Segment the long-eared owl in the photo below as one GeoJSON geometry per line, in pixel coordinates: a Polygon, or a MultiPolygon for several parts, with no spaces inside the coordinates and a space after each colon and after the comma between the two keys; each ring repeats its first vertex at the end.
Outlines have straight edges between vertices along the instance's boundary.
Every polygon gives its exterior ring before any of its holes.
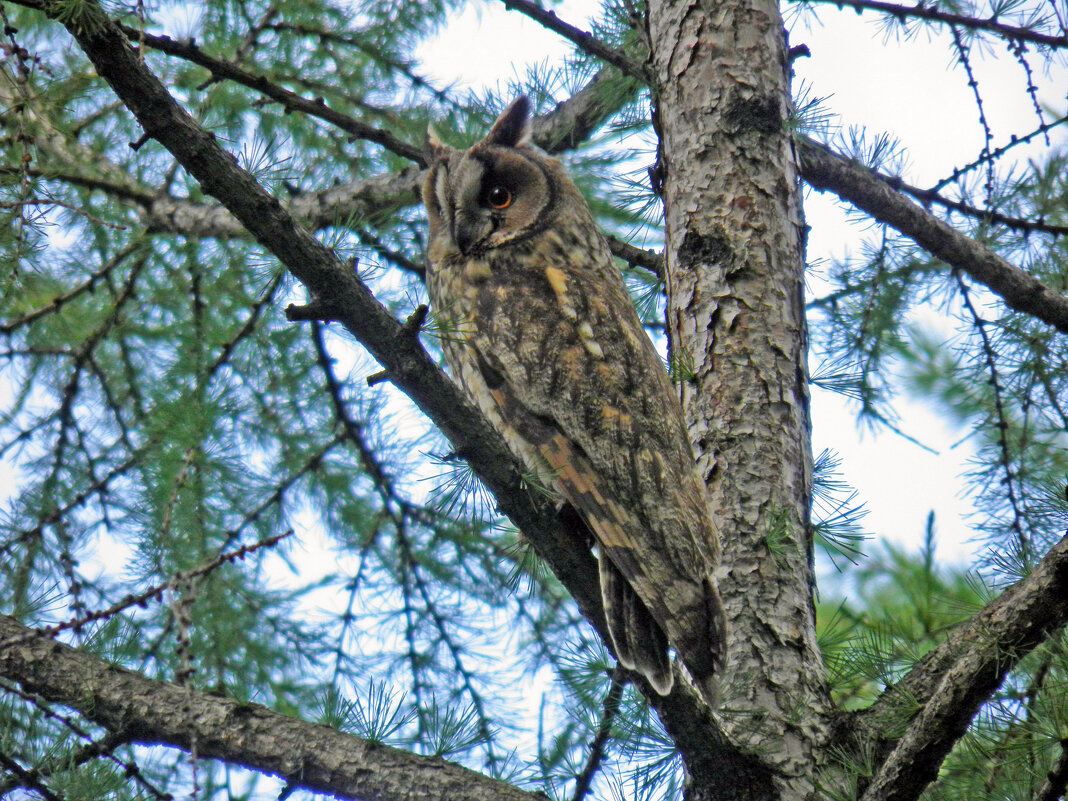
{"type": "Polygon", "coordinates": [[[582,196],[559,162],[529,143],[529,101],[521,96],[503,112],[484,139],[464,152],[446,146],[431,132],[427,145],[430,167],[422,193],[429,220],[428,283],[431,300],[442,327],[442,345],[452,374],[531,471],[577,510],[596,540],[603,602],[614,653],[623,665],[644,675],[659,694],[669,693],[674,683],[667,652],[669,641],[711,702],[725,647],[725,616],[712,572],[719,555],[719,541],[696,470],[679,400],[630,300],[611,253],[582,196]]]}

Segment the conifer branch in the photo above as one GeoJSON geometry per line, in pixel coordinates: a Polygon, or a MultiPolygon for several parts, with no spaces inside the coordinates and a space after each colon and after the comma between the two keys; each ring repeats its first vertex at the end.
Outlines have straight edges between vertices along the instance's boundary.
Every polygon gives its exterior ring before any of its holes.
{"type": "Polygon", "coordinates": [[[13,758],[0,751],[0,767],[17,777],[17,783],[13,786],[27,789],[41,796],[46,801],[65,801],[62,797],[52,792],[35,771],[24,768],[13,758]]]}
{"type": "Polygon", "coordinates": [[[592,35],[560,19],[553,11],[544,9],[529,0],[502,0],[506,8],[518,11],[534,20],[546,28],[569,40],[582,50],[614,66],[624,73],[646,84],[651,81],[643,65],[637,63],[621,52],[605,44],[592,35]]]}
{"type": "Polygon", "coordinates": [[[875,704],[854,716],[854,732],[866,753],[886,753],[860,801],[913,801],[935,777],[945,756],[966,730],[973,717],[1018,662],[1068,621],[1068,535],[1057,543],[1027,577],[1013,585],[921,659],[905,677],[885,691],[875,704]],[[903,709],[916,710],[904,734],[893,741],[885,736],[903,709]]]}
{"type": "Polygon", "coordinates": [[[118,28],[133,42],[142,41],[146,45],[169,55],[181,58],[209,70],[214,80],[229,80],[252,89],[281,104],[290,111],[298,111],[323,120],[356,138],[372,142],[423,167],[427,166],[421,148],[402,141],[392,134],[369,125],[328,107],[322,99],[309,99],[281,87],[264,76],[254,74],[232,63],[209,55],[200,49],[194,41],[178,42],[167,36],[149,34],[129,26],[118,24],[118,28]]]}
{"type": "Polygon", "coordinates": [[[611,729],[618,713],[623,690],[625,685],[625,672],[618,664],[613,672],[609,690],[604,699],[601,718],[594,738],[589,747],[589,754],[583,769],[576,778],[576,785],[571,801],[582,801],[588,794],[593,778],[600,768],[611,733],[611,729]]]}
{"type": "Polygon", "coordinates": [[[1034,797],[1034,801],[1061,801],[1065,796],[1066,790],[1068,790],[1068,738],[1062,738],[1060,744],[1060,753],[1053,767],[1047,774],[1045,781],[1034,797]]]}
{"type": "Polygon", "coordinates": [[[18,638],[0,640],[0,652],[20,645],[38,636],[52,637],[65,631],[79,632],[90,624],[108,619],[134,606],[143,607],[151,600],[161,598],[165,592],[178,582],[206,576],[225,564],[243,560],[250,554],[264,548],[271,548],[280,541],[292,535],[294,531],[290,530],[282,534],[272,536],[229,552],[224,552],[194,569],[179,572],[176,576],[164,583],[153,586],[135,595],[129,595],[104,609],[88,612],[84,616],[71,619],[58,624],[38,629],[29,628],[18,638]]]}
{"type": "MultiPolygon", "coordinates": [[[[908,184],[897,177],[886,175],[859,165],[858,169],[892,189],[911,196],[925,206],[938,206],[974,219],[1001,226],[1026,234],[1043,233],[1055,236],[1068,236],[1068,226],[1048,223],[1043,218],[1036,221],[1007,215],[994,210],[980,208],[963,202],[950,199],[940,194],[937,189],[926,189],[908,184]]],[[[805,139],[798,143],[799,151],[807,149],[812,160],[819,160],[818,150],[828,154],[830,158],[838,158],[848,164],[854,163],[832,153],[826,147],[805,139]]],[[[969,168],[986,165],[994,160],[990,153],[988,158],[979,157],[969,168]]],[[[811,181],[804,173],[805,165],[802,160],[803,177],[815,188],[822,188],[811,181]]],[[[820,169],[814,164],[810,165],[814,171],[820,169]]]]}
{"type": "Polygon", "coordinates": [[[1049,145],[1049,131],[1068,123],[1068,114],[1048,122],[1044,122],[1028,133],[1021,136],[1012,135],[1009,142],[991,150],[985,148],[977,158],[962,167],[956,168],[947,176],[941,179],[925,192],[928,196],[934,196],[947,186],[956,181],[966,174],[985,165],[989,162],[995,162],[1013,148],[1030,143],[1035,137],[1044,136],[1049,145]]]}
{"type": "Polygon", "coordinates": [[[325,28],[287,22],[267,24],[265,29],[277,32],[291,33],[329,43],[346,45],[354,48],[401,74],[415,87],[432,93],[437,101],[449,105],[455,110],[462,111],[463,107],[451,98],[447,92],[437,89],[424,77],[416,72],[413,63],[399,60],[357,37],[344,35],[325,28]]]}
{"type": "Polygon", "coordinates": [[[879,220],[891,226],[949,265],[958,268],[996,293],[1012,309],[1035,317],[1068,334],[1068,298],[1056,292],[1031,275],[1007,262],[987,247],[957,231],[898,192],[883,178],[870,170],[836,155],[807,139],[797,139],[802,177],[814,188],[833,192],[879,220]]]}
{"type": "Polygon", "coordinates": [[[133,743],[158,744],[189,750],[195,742],[199,757],[248,766],[263,773],[282,777],[297,787],[344,798],[410,799],[413,786],[419,786],[426,801],[454,801],[459,798],[505,801],[536,801],[538,796],[435,757],[423,757],[381,744],[374,744],[319,724],[305,722],[259,705],[233,700],[144,677],[41,635],[0,614],[0,643],[18,642],[17,646],[0,647],[0,672],[21,685],[27,691],[76,710],[89,719],[133,743]]]}
{"type": "Polygon", "coordinates": [[[1057,49],[1068,48],[1068,36],[1055,36],[1035,31],[1030,28],[1009,25],[1001,22],[996,13],[987,18],[983,18],[945,11],[932,4],[927,4],[922,0],[914,6],[909,6],[875,0],[806,0],[806,2],[832,4],[840,8],[847,6],[858,12],[865,10],[879,11],[887,14],[903,22],[907,19],[919,19],[951,25],[955,25],[972,30],[982,30],[992,32],[1010,41],[1029,43],[1057,49]]]}
{"type": "MultiPolygon", "coordinates": [[[[199,238],[229,239],[248,237],[248,231],[224,206],[179,199],[137,185],[127,172],[98,154],[91,154],[76,142],[69,143],[45,119],[33,118],[50,133],[37,143],[65,167],[60,170],[29,168],[31,175],[100,191],[140,208],[148,233],[163,232],[199,238]],[[108,179],[83,174],[78,167],[87,163],[94,164],[108,179]]],[[[419,166],[413,166],[402,170],[308,192],[296,192],[287,204],[289,214],[314,231],[333,226],[347,219],[358,219],[372,224],[395,218],[401,210],[418,202],[423,172],[419,166]]],[[[619,103],[637,92],[639,84],[634,82],[621,93],[608,91],[622,80],[612,69],[602,69],[571,97],[557,105],[554,110],[534,120],[532,126],[533,139],[538,146],[553,154],[576,148],[588,139],[618,108],[619,103]]],[[[399,266],[420,273],[420,266],[404,261],[402,254],[396,254],[399,266]]],[[[7,169],[0,166],[0,176],[7,169]]]]}
{"type": "Polygon", "coordinates": [[[1025,518],[1019,496],[1018,480],[1014,471],[1012,451],[1009,440],[1010,423],[1004,397],[1005,391],[999,372],[994,345],[987,331],[988,322],[981,317],[972,300],[970,290],[958,271],[953,272],[964,306],[981,341],[983,357],[993,398],[994,412],[994,427],[997,433],[997,442],[1000,453],[999,466],[1004,475],[1001,481],[1012,513],[1012,528],[1015,535],[1017,552],[1024,565],[1030,564],[1032,557],[1032,546],[1030,538],[1024,530],[1025,518]]]}
{"type": "Polygon", "coordinates": [[[99,284],[104,279],[119,266],[142,245],[139,237],[134,237],[130,243],[115,254],[78,286],[59,294],[43,305],[25,313],[13,320],[0,326],[0,334],[9,335],[18,329],[46,315],[56,313],[68,303],[86,292],[92,292],[99,284]]]}

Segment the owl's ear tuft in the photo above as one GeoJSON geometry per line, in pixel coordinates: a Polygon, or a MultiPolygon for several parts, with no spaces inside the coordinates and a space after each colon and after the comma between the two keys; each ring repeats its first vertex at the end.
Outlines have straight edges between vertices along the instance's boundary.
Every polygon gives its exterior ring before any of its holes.
{"type": "Polygon", "coordinates": [[[504,110],[497,119],[485,139],[487,143],[508,147],[518,147],[529,143],[531,134],[529,117],[531,109],[530,101],[525,95],[521,95],[504,110]]]}
{"type": "Polygon", "coordinates": [[[437,131],[434,127],[432,123],[428,124],[423,150],[427,163],[431,165],[439,161],[445,160],[452,149],[442,141],[437,131]]]}

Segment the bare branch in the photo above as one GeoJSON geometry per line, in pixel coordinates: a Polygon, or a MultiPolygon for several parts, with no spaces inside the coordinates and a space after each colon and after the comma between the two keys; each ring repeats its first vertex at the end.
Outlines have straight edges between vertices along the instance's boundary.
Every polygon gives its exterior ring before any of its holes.
{"type": "Polygon", "coordinates": [[[1000,296],[1010,308],[1035,317],[1068,334],[1068,298],[1056,292],[1028,273],[1010,264],[984,245],[959,232],[895,190],[879,175],[855,163],[838,156],[810,140],[798,138],[797,143],[802,177],[816,189],[830,191],[907,236],[936,257],[968,274],[1000,296]]]}
{"type": "Polygon", "coordinates": [[[874,0],[807,0],[811,2],[820,2],[833,4],[840,8],[847,6],[857,11],[870,10],[885,12],[901,21],[910,18],[955,25],[974,30],[984,30],[996,33],[1000,36],[1011,41],[1026,42],[1053,48],[1068,48],[1068,36],[1054,36],[1037,32],[1027,28],[1008,25],[1000,22],[997,13],[986,19],[940,10],[937,6],[925,4],[922,0],[913,7],[874,0]]]}
{"type": "Polygon", "coordinates": [[[664,275],[664,258],[662,254],[655,251],[642,249],[631,245],[613,236],[605,237],[614,256],[622,259],[632,266],[645,269],[662,279],[664,275]]]}
{"type": "Polygon", "coordinates": [[[179,42],[168,37],[149,34],[128,26],[118,25],[131,41],[142,41],[148,46],[170,55],[182,58],[210,70],[214,79],[226,79],[248,87],[280,103],[288,109],[302,112],[325,121],[357,138],[373,142],[400,156],[409,159],[422,166],[426,166],[421,148],[409,144],[392,135],[328,107],[320,100],[307,99],[270,81],[266,77],[248,72],[232,63],[210,56],[202,51],[193,41],[179,42]]]}
{"type": "Polygon", "coordinates": [[[1041,560],[1029,576],[1009,588],[921,660],[901,681],[889,688],[877,702],[857,716],[858,734],[873,743],[872,752],[880,753],[880,742],[888,753],[862,797],[862,801],[913,801],[936,776],[940,765],[980,708],[1014,666],[1068,620],[1068,535],[1041,560]],[[903,704],[918,710],[902,737],[894,741],[886,741],[885,734],[903,704]]]}
{"type": "Polygon", "coordinates": [[[502,0],[506,8],[519,11],[550,30],[571,41],[584,51],[616,67],[626,74],[636,78],[643,83],[648,83],[649,79],[644,67],[617,50],[606,45],[591,34],[563,21],[552,11],[544,9],[529,0],[502,0]]]}
{"type": "Polygon", "coordinates": [[[19,644],[0,648],[0,671],[27,690],[53,702],[78,710],[86,717],[135,743],[164,745],[190,750],[195,745],[198,756],[243,765],[286,779],[291,784],[311,791],[355,799],[409,798],[415,785],[421,798],[451,801],[456,798],[533,801],[537,796],[435,757],[419,756],[271,711],[265,707],[199,692],[167,682],[149,679],[42,636],[7,616],[0,616],[0,641],[19,644]]]}

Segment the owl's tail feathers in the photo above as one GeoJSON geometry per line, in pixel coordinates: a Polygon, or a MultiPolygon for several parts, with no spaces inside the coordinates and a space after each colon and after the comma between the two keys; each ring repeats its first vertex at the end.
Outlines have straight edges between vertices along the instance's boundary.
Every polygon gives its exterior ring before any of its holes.
{"type": "Polygon", "coordinates": [[[603,553],[599,559],[599,569],[603,603],[609,631],[617,658],[622,665],[643,675],[659,695],[666,695],[671,692],[673,682],[666,635],[654,619],[644,604],[612,562],[603,553]]]}

